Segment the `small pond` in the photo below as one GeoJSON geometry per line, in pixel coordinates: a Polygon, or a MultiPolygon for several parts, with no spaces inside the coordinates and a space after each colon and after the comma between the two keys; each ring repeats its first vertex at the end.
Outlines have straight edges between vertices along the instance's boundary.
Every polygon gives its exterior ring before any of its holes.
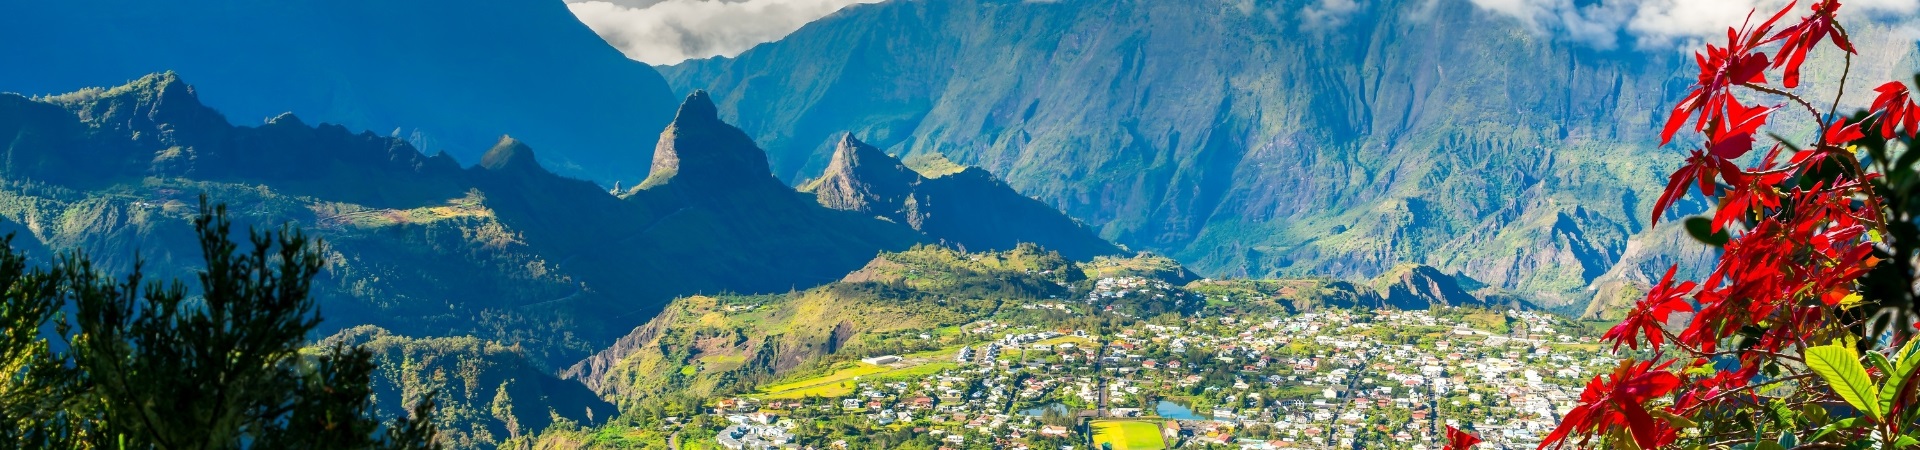
{"type": "Polygon", "coordinates": [[[1155,407],[1155,412],[1161,417],[1179,420],[1209,420],[1209,418],[1197,414],[1188,407],[1180,404],[1165,400],[1160,400],[1155,407]]]}
{"type": "Polygon", "coordinates": [[[1067,414],[1070,412],[1066,405],[1057,402],[1049,404],[1020,411],[1023,415],[1036,417],[1043,416],[1048,409],[1056,410],[1063,414],[1067,414]]]}

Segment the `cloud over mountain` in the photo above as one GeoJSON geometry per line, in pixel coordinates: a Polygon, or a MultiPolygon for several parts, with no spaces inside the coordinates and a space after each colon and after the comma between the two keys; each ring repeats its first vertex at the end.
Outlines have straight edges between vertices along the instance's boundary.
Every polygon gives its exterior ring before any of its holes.
{"type": "MultiPolygon", "coordinates": [[[[1722,35],[1729,24],[1741,24],[1752,11],[1754,23],[1763,21],[1787,2],[1782,0],[1618,0],[1597,2],[1573,0],[1470,0],[1475,6],[1518,18],[1533,31],[1561,35],[1602,48],[1614,48],[1626,44],[1641,48],[1662,48],[1722,35]]],[[[1884,19],[1911,21],[1911,15],[1920,10],[1920,0],[1859,0],[1845,3],[1847,8],[1884,19]]],[[[1795,9],[1805,8],[1808,2],[1801,2],[1795,9]]]]}
{"type": "Polygon", "coordinates": [[[853,4],[874,3],[882,0],[604,0],[569,2],[568,7],[581,21],[631,58],[651,64],[674,64],[688,59],[735,55],[755,45],[779,39],[808,23],[853,4]]]}

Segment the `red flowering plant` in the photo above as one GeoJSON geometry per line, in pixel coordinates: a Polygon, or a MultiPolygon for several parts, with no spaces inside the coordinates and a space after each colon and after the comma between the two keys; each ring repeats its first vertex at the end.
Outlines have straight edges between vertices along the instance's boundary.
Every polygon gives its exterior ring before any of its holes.
{"type": "Polygon", "coordinates": [[[1914,338],[1915,258],[1920,236],[1914,213],[1920,210],[1920,152],[1913,151],[1920,113],[1909,86],[1896,81],[1880,85],[1869,109],[1844,118],[1836,114],[1841,99],[1799,90],[1801,66],[1826,44],[1845,54],[1839,89],[1844,91],[1855,51],[1838,18],[1839,1],[1820,0],[1804,10],[1791,4],[1764,20],[1729,29],[1723,46],[1710,44],[1696,55],[1698,83],[1671,112],[1662,131],[1662,145],[1683,145],[1691,149],[1655,203],[1651,222],[1657,225],[1669,209],[1696,191],[1715,210],[1683,223],[1691,235],[1721,249],[1717,263],[1701,281],[1676,281],[1677,265],[1602,338],[1616,350],[1631,349],[1612,373],[1596,376],[1540,447],[1759,449],[1828,448],[1920,448],[1920,352],[1914,338]],[[1763,131],[1773,120],[1802,114],[1818,129],[1801,140],[1763,131]],[[1700,139],[1674,144],[1683,127],[1700,139]],[[1806,15],[1785,22],[1797,10],[1806,15]]]}

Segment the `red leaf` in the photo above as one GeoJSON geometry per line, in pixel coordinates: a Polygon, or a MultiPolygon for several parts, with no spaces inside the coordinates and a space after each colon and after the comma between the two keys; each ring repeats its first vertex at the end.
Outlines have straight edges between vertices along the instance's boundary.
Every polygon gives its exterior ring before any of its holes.
{"type": "Polygon", "coordinates": [[[1645,410],[1643,406],[1636,402],[1623,402],[1617,406],[1627,420],[1631,434],[1637,444],[1643,449],[1654,449],[1659,448],[1657,436],[1658,432],[1653,419],[1645,410]]]}
{"type": "Polygon", "coordinates": [[[1766,41],[1785,40],[1779,52],[1780,58],[1773,63],[1774,68],[1787,67],[1782,83],[1786,88],[1794,88],[1798,86],[1800,74],[1800,67],[1804,62],[1810,49],[1818,44],[1823,39],[1831,35],[1836,46],[1850,53],[1856,53],[1850,42],[1838,28],[1833,13],[1841,6],[1837,0],[1825,0],[1811,4],[1812,14],[1803,18],[1800,23],[1785,29],[1766,41]]]}
{"type": "Polygon", "coordinates": [[[1684,125],[1691,114],[1691,109],[1684,106],[1693,99],[1691,95],[1688,99],[1682,101],[1680,107],[1676,107],[1672,112],[1662,131],[1662,139],[1661,146],[1670,143],[1673,135],[1684,125]]]}
{"type": "Polygon", "coordinates": [[[1839,119],[1834,124],[1829,126],[1823,138],[1824,142],[1829,145],[1840,146],[1858,139],[1864,138],[1865,134],[1861,131],[1859,122],[1851,123],[1846,123],[1844,119],[1839,119]]]}
{"type": "Polygon", "coordinates": [[[1920,105],[1916,105],[1905,85],[1894,80],[1874,89],[1880,93],[1873,102],[1870,111],[1880,115],[1879,123],[1883,139],[1892,139],[1896,134],[1896,128],[1904,126],[1909,136],[1916,135],[1916,125],[1920,125],[1920,105]]]}
{"type": "Polygon", "coordinates": [[[1688,164],[1672,174],[1667,186],[1654,205],[1652,218],[1650,226],[1657,225],[1664,212],[1670,205],[1684,194],[1689,185],[1691,180],[1699,170],[1699,166],[1692,164],[1688,164]]]}
{"type": "Polygon", "coordinates": [[[1465,450],[1470,449],[1476,444],[1483,441],[1476,436],[1459,430],[1454,427],[1449,425],[1446,429],[1448,444],[1445,448],[1447,450],[1465,450]]]}
{"type": "MultiPolygon", "coordinates": [[[[1562,417],[1561,423],[1537,446],[1535,450],[1544,450],[1550,445],[1559,448],[1564,445],[1564,440],[1577,428],[1584,427],[1593,406],[1586,403],[1583,398],[1583,404],[1575,407],[1562,417]]],[[[1598,382],[1598,376],[1594,381],[1598,382]]]]}

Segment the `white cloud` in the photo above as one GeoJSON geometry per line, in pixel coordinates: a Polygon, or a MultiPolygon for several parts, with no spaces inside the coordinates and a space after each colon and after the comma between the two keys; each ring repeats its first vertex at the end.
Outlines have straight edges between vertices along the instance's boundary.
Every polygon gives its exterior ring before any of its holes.
{"type": "MultiPolygon", "coordinates": [[[[1470,0],[1475,6],[1518,18],[1536,32],[1560,34],[1602,48],[1614,48],[1627,38],[1638,48],[1672,47],[1677,44],[1689,46],[1698,41],[1723,36],[1727,27],[1740,25],[1752,11],[1754,23],[1763,21],[1786,4],[1786,0],[1604,0],[1599,2],[1567,0],[1470,0]]],[[[1845,3],[1843,12],[1899,20],[1910,20],[1910,16],[1920,9],[1920,0],[1852,0],[1845,3]]],[[[1784,21],[1798,16],[1809,2],[1801,1],[1784,21]]]]}
{"type": "Polygon", "coordinates": [[[621,3],[594,0],[568,3],[569,9],[585,24],[629,57],[650,64],[674,64],[688,59],[736,55],[758,44],[778,40],[806,24],[853,4],[878,2],[882,0],[615,0],[621,3]]]}
{"type": "Polygon", "coordinates": [[[1358,0],[1320,0],[1308,5],[1300,11],[1300,16],[1303,26],[1307,28],[1332,28],[1344,25],[1348,17],[1363,6],[1358,0]]]}

